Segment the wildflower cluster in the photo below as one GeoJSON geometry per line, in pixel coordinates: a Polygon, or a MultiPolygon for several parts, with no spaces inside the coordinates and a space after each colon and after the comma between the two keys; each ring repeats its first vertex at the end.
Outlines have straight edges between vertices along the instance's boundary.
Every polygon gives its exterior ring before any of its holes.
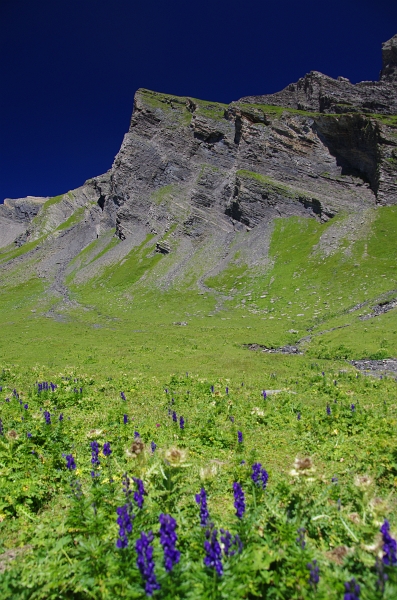
{"type": "Polygon", "coordinates": [[[252,466],[252,473],[251,477],[253,482],[257,485],[261,485],[263,490],[267,489],[266,488],[269,476],[267,471],[263,468],[262,467],[261,463],[254,463],[252,466]]]}
{"type": "Polygon", "coordinates": [[[160,526],[160,542],[164,551],[164,563],[166,571],[171,571],[174,565],[178,563],[180,559],[180,552],[176,549],[177,535],[175,531],[177,526],[175,519],[170,515],[162,513],[159,518],[160,526]]]}
{"type": "Polygon", "coordinates": [[[201,488],[200,493],[199,493],[195,495],[195,499],[196,503],[200,505],[200,525],[202,526],[206,526],[208,522],[209,518],[209,514],[207,506],[207,501],[206,492],[204,488],[201,488]]]}
{"type": "Polygon", "coordinates": [[[150,530],[147,535],[143,532],[141,532],[141,537],[136,542],[135,547],[137,554],[137,565],[145,583],[145,594],[152,597],[154,591],[160,589],[160,585],[157,581],[154,571],[153,548],[151,544],[153,540],[153,534],[150,530]]]}
{"type": "Polygon", "coordinates": [[[216,529],[211,527],[206,530],[205,534],[206,538],[204,545],[205,554],[204,561],[205,566],[215,569],[216,573],[220,576],[224,575],[223,574],[222,555],[222,550],[217,537],[218,533],[216,529]]]}
{"type": "Polygon", "coordinates": [[[220,539],[223,546],[223,551],[225,556],[229,557],[233,556],[237,553],[241,552],[243,548],[242,542],[240,538],[237,534],[233,536],[228,530],[221,528],[220,531],[221,535],[220,539]]]}
{"type": "Polygon", "coordinates": [[[246,508],[245,501],[245,496],[241,486],[238,482],[233,483],[234,501],[234,506],[236,510],[236,516],[241,519],[243,516],[246,508]]]}
{"type": "Polygon", "coordinates": [[[393,566],[397,565],[397,556],[396,558],[397,543],[395,539],[391,537],[390,533],[390,527],[389,523],[386,518],[380,530],[382,534],[383,542],[383,563],[388,566],[393,566]]]}
{"type": "Polygon", "coordinates": [[[344,600],[359,600],[360,596],[360,585],[358,585],[356,581],[353,577],[350,581],[345,583],[345,589],[344,600]]]}

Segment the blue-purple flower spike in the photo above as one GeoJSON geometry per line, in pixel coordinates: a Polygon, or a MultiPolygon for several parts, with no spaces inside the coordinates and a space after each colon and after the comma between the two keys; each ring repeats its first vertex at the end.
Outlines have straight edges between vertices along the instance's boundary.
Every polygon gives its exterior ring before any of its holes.
{"type": "Polygon", "coordinates": [[[243,441],[243,435],[241,431],[238,431],[237,433],[238,439],[238,443],[242,443],[243,441]]]}
{"type": "Polygon", "coordinates": [[[242,552],[243,546],[242,542],[240,538],[237,534],[233,536],[231,534],[228,530],[220,529],[221,536],[220,539],[223,546],[223,550],[224,554],[228,557],[242,552]]]}
{"type": "Polygon", "coordinates": [[[110,443],[109,442],[105,442],[103,448],[103,452],[104,456],[110,456],[110,455],[112,451],[110,447],[110,443]]]}
{"type": "Polygon", "coordinates": [[[117,523],[119,526],[119,537],[116,543],[117,548],[121,549],[128,547],[128,536],[132,531],[132,520],[134,519],[134,515],[131,512],[131,505],[129,502],[124,505],[117,508],[117,516],[118,514],[117,523]]]}
{"type": "Polygon", "coordinates": [[[212,527],[206,531],[206,540],[204,543],[204,549],[206,554],[204,558],[204,565],[215,570],[219,576],[223,576],[223,567],[221,558],[222,556],[221,546],[220,545],[217,538],[217,530],[212,527]]]}
{"type": "Polygon", "coordinates": [[[66,465],[67,469],[71,470],[75,470],[76,468],[75,460],[74,459],[73,455],[70,454],[65,456],[66,461],[66,465]]]}
{"type": "Polygon", "coordinates": [[[136,492],[134,492],[133,498],[138,507],[138,508],[142,509],[144,501],[144,496],[146,493],[144,487],[143,481],[138,478],[133,477],[134,482],[137,484],[137,488],[138,488],[136,492]]]}
{"type": "Polygon", "coordinates": [[[251,478],[254,483],[258,485],[261,485],[263,490],[265,490],[267,485],[268,477],[269,477],[267,471],[263,468],[262,467],[261,463],[254,463],[252,466],[252,471],[251,478]]]}
{"type": "Polygon", "coordinates": [[[245,510],[246,506],[245,505],[245,496],[240,484],[236,481],[233,485],[234,498],[235,502],[234,501],[234,506],[236,510],[236,516],[241,519],[243,517],[245,510]]]}
{"type": "Polygon", "coordinates": [[[181,416],[179,422],[180,429],[183,430],[185,426],[185,421],[183,417],[184,416],[181,416]]]}
{"type": "Polygon", "coordinates": [[[345,589],[344,600],[359,600],[360,596],[360,586],[356,581],[353,577],[349,582],[344,583],[345,589]]]}
{"type": "Polygon", "coordinates": [[[172,567],[180,561],[180,552],[176,549],[177,535],[175,531],[177,526],[175,519],[170,515],[162,513],[159,518],[160,526],[160,542],[164,551],[164,563],[166,571],[169,572],[174,568],[172,567]]]}
{"type": "Polygon", "coordinates": [[[144,532],[141,532],[141,536],[136,542],[135,547],[137,554],[137,565],[145,583],[145,592],[147,596],[152,596],[154,591],[160,589],[160,585],[157,581],[154,571],[153,548],[150,543],[153,541],[153,534],[150,530],[147,536],[144,532]]]}
{"type": "Polygon", "coordinates": [[[90,443],[91,450],[92,452],[92,456],[91,461],[92,465],[96,466],[100,464],[99,457],[98,459],[99,451],[99,445],[97,441],[94,441],[90,443]]]}
{"type": "Polygon", "coordinates": [[[383,543],[383,556],[382,560],[384,565],[389,566],[395,566],[397,563],[397,558],[396,554],[397,550],[397,543],[395,539],[391,537],[390,533],[390,525],[387,519],[385,519],[380,531],[382,533],[383,543]]]}
{"type": "Polygon", "coordinates": [[[309,583],[314,587],[316,587],[319,581],[319,568],[316,560],[313,560],[312,563],[308,563],[307,566],[310,572],[309,577],[309,583]]]}
{"type": "Polygon", "coordinates": [[[201,488],[200,493],[199,493],[195,495],[195,499],[196,503],[200,505],[200,525],[202,526],[206,526],[208,522],[209,518],[209,513],[207,507],[207,501],[206,492],[204,488],[201,488]]]}

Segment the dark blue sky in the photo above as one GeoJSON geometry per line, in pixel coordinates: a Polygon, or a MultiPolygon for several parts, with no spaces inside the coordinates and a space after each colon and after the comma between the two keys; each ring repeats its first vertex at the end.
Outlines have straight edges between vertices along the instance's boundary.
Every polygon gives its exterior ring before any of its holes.
{"type": "Polygon", "coordinates": [[[397,0],[335,0],[325,3],[318,0],[200,0],[194,3],[183,0],[155,0],[151,2],[128,0],[0,0],[0,198],[33,195],[53,196],[79,186],[88,178],[103,173],[110,167],[129,124],[135,90],[142,87],[173,94],[229,102],[245,95],[276,92],[313,69],[334,77],[344,75],[354,82],[378,78],[381,65],[381,43],[397,33],[397,0]]]}

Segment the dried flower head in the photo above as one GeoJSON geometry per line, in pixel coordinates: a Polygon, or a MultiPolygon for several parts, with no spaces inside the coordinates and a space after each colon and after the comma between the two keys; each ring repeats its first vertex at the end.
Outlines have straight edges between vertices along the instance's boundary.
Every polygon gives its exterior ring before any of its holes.
{"type": "Polygon", "coordinates": [[[86,435],[87,438],[92,438],[99,437],[102,433],[103,431],[99,429],[91,429],[86,435]]]}
{"type": "Polygon", "coordinates": [[[291,475],[296,477],[305,476],[312,474],[315,470],[312,459],[309,457],[305,457],[301,458],[297,457],[294,462],[293,468],[290,472],[291,475]]]}
{"type": "Polygon", "coordinates": [[[136,438],[132,444],[130,450],[130,454],[132,457],[136,457],[143,453],[145,449],[145,445],[141,439],[142,438],[136,438]]]}
{"type": "Polygon", "coordinates": [[[333,549],[333,550],[326,552],[326,555],[330,561],[335,563],[339,565],[342,565],[345,557],[348,553],[349,552],[349,548],[345,546],[338,546],[333,549]]]}
{"type": "Polygon", "coordinates": [[[353,512],[348,515],[349,520],[356,524],[359,524],[361,521],[360,515],[356,512],[353,512]]]}
{"type": "Polygon", "coordinates": [[[219,467],[215,464],[213,464],[208,466],[200,468],[200,479],[203,480],[211,479],[215,477],[218,473],[219,467]]]}
{"type": "Polygon", "coordinates": [[[186,462],[187,456],[187,451],[183,449],[180,449],[176,447],[172,447],[165,451],[164,456],[165,459],[171,466],[176,467],[182,466],[186,462]]]}
{"type": "Polygon", "coordinates": [[[354,484],[358,487],[362,489],[365,489],[371,486],[373,482],[373,480],[370,476],[366,475],[356,475],[354,479],[354,484]]]}
{"type": "Polygon", "coordinates": [[[7,436],[9,439],[14,440],[18,439],[19,436],[15,430],[10,430],[9,432],[8,430],[7,436]]]}

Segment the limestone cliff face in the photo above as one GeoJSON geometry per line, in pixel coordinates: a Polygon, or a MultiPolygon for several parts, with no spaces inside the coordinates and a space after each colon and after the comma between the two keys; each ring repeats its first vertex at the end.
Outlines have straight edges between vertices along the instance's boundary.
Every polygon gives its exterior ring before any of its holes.
{"type": "MultiPolygon", "coordinates": [[[[42,239],[49,249],[42,272],[66,271],[68,262],[92,241],[114,231],[124,243],[125,252],[143,241],[148,234],[155,236],[158,252],[179,252],[180,263],[188,264],[189,258],[203,244],[213,248],[205,254],[210,267],[223,261],[241,232],[267,232],[275,217],[296,215],[326,221],[340,211],[358,213],[369,207],[397,203],[397,73],[396,36],[383,45],[383,67],[380,81],[353,85],[345,79],[334,80],[318,73],[312,73],[275,95],[249,97],[227,105],[184,97],[177,97],[141,89],[136,94],[130,126],[112,168],[105,174],[87,181],[82,187],[55,199],[28,202],[19,199],[0,208],[0,223],[18,223],[17,244],[42,239]],[[21,219],[18,210],[25,203],[35,207],[21,219]]],[[[12,239],[0,235],[0,245],[4,246],[12,239]]],[[[260,234],[251,236],[259,243],[260,234]]]]}

